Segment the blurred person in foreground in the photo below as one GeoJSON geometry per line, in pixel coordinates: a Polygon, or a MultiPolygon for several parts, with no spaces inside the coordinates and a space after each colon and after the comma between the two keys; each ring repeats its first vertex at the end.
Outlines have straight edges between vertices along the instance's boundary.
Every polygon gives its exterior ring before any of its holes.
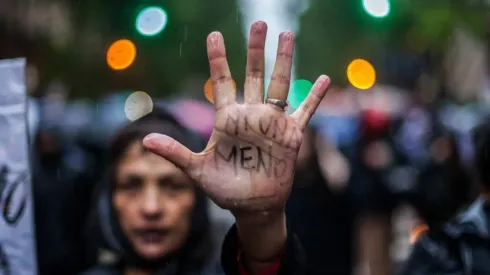
{"type": "Polygon", "coordinates": [[[194,150],[201,149],[203,143],[199,137],[179,124],[173,117],[162,110],[158,109],[122,129],[116,134],[109,148],[109,173],[106,181],[102,182],[96,198],[96,211],[97,225],[96,232],[100,234],[102,244],[115,253],[118,259],[115,264],[107,264],[91,270],[85,274],[161,274],[218,274],[222,273],[219,262],[215,237],[219,234],[211,234],[207,200],[203,193],[196,189],[191,180],[178,168],[168,161],[150,152],[143,147],[141,140],[148,134],[155,132],[168,134],[194,150]]]}
{"type": "MultiPolygon", "coordinates": [[[[352,274],[355,253],[353,239],[354,214],[348,199],[349,193],[347,184],[350,176],[350,165],[342,153],[331,145],[324,136],[320,135],[314,127],[310,126],[305,130],[304,139],[299,152],[293,186],[291,193],[286,205],[286,215],[292,229],[300,241],[308,260],[311,274],[352,274]]],[[[319,118],[322,122],[324,117],[319,118]]]]}
{"type": "Polygon", "coordinates": [[[393,225],[392,214],[399,202],[400,198],[398,187],[404,184],[406,178],[398,177],[394,183],[392,173],[404,164],[404,160],[396,149],[391,132],[393,123],[393,119],[387,112],[373,108],[362,111],[360,115],[360,135],[353,146],[354,150],[350,157],[353,168],[352,177],[353,193],[356,198],[355,206],[358,210],[358,231],[359,253],[358,266],[363,274],[389,275],[394,273],[390,249],[393,239],[392,229],[393,225]]]}
{"type": "MultiPolygon", "coordinates": [[[[177,139],[157,133],[146,136],[143,141],[145,147],[163,158],[161,161],[170,167],[177,167],[175,176],[187,176],[208,196],[220,207],[231,211],[237,222],[228,233],[223,245],[221,257],[222,266],[226,274],[307,274],[304,257],[300,245],[286,225],[285,204],[291,189],[298,153],[303,137],[303,132],[308,122],[325,94],[330,82],[328,76],[320,76],[302,105],[290,116],[285,113],[286,104],[291,74],[294,37],[290,31],[280,34],[276,64],[264,104],[264,50],[267,25],[263,22],[257,22],[252,25],[249,42],[245,86],[245,104],[236,103],[236,94],[227,61],[223,37],[219,32],[213,32],[208,36],[207,43],[216,112],[214,131],[204,151],[200,153],[194,153],[177,139]]],[[[163,236],[157,237],[160,242],[168,242],[168,246],[152,245],[153,235],[144,238],[138,237],[138,231],[125,230],[140,243],[135,245],[141,256],[154,259],[170,253],[170,246],[176,250],[179,246],[163,236]]],[[[150,192],[157,185],[153,184],[142,193],[152,199],[152,208],[157,205],[156,192],[150,192]]],[[[117,196],[113,196],[114,205],[124,207],[124,203],[117,196]]],[[[120,220],[129,216],[128,209],[118,213],[120,220]]],[[[131,274],[151,274],[151,271],[136,271],[131,274]]],[[[153,220],[160,216],[154,214],[149,216],[153,220]]]]}
{"type": "Polygon", "coordinates": [[[423,209],[419,210],[428,220],[435,215],[443,220],[452,215],[452,219],[442,224],[440,219],[434,219],[437,223],[429,225],[429,229],[415,244],[411,255],[402,271],[403,275],[433,274],[470,274],[474,275],[485,274],[490,274],[490,233],[490,207],[488,203],[490,183],[490,174],[488,170],[490,163],[490,129],[488,123],[475,130],[475,144],[476,148],[475,167],[480,179],[480,196],[469,205],[461,208],[455,216],[453,213],[457,204],[465,203],[467,187],[460,182],[464,178],[451,161],[452,157],[448,158],[447,167],[441,172],[444,176],[443,181],[424,176],[435,183],[435,188],[445,183],[452,191],[439,195],[437,200],[432,200],[421,206],[436,208],[431,210],[423,209]],[[434,213],[437,209],[441,213],[434,213]]]}
{"type": "Polygon", "coordinates": [[[101,168],[96,165],[102,164],[88,152],[83,151],[77,145],[64,142],[57,130],[53,129],[40,128],[36,134],[31,159],[36,244],[37,244],[38,275],[56,275],[75,274],[89,267],[92,263],[92,258],[87,253],[83,237],[84,233],[83,229],[90,207],[91,194],[93,190],[93,182],[100,178],[101,168]]]}

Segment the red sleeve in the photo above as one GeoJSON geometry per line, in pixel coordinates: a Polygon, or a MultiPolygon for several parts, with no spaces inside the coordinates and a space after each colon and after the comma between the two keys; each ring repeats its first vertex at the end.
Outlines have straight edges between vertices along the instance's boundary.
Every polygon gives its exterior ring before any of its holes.
{"type": "MultiPolygon", "coordinates": [[[[265,270],[258,275],[277,275],[278,270],[281,262],[281,259],[278,259],[278,260],[265,270]]],[[[247,271],[245,269],[242,260],[242,256],[241,258],[242,253],[240,251],[237,258],[238,266],[240,275],[249,275],[247,271]]]]}

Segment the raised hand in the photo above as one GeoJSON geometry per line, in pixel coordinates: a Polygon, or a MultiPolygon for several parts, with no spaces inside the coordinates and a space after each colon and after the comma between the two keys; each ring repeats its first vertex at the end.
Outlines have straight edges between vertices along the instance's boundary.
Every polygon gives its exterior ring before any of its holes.
{"type": "Polygon", "coordinates": [[[265,215],[282,210],[291,188],[298,151],[301,144],[305,127],[326,92],[330,82],[328,76],[320,76],[302,105],[290,116],[286,114],[283,105],[286,101],[290,84],[294,38],[292,32],[285,32],[280,35],[276,62],[267,94],[267,99],[264,104],[264,50],[267,28],[265,22],[255,22],[251,28],[248,50],[245,85],[245,103],[240,105],[236,101],[236,94],[227,61],[223,37],[220,32],[213,32],[208,36],[207,45],[216,111],[214,130],[205,150],[200,153],[194,153],[168,136],[152,134],[143,141],[146,147],[177,165],[196,182],[213,201],[221,207],[230,210],[236,215],[261,212],[265,215]]]}

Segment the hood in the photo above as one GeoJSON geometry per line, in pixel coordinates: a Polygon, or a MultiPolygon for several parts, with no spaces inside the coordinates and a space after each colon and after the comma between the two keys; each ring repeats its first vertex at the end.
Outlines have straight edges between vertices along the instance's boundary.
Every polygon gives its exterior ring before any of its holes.
{"type": "MultiPolygon", "coordinates": [[[[187,274],[203,267],[209,259],[212,243],[210,232],[210,220],[208,210],[208,199],[200,190],[196,188],[195,205],[191,219],[191,229],[187,240],[183,248],[172,255],[169,255],[157,260],[149,261],[141,257],[137,254],[127,238],[123,234],[116,214],[112,204],[112,188],[108,171],[94,193],[92,214],[90,218],[88,231],[89,239],[94,239],[94,243],[91,245],[93,250],[103,248],[107,249],[116,254],[118,260],[121,266],[126,266],[130,265],[157,271],[164,270],[166,274],[187,274]]],[[[193,131],[186,129],[185,137],[189,139],[189,141],[179,141],[195,152],[203,149],[204,142],[197,142],[201,140],[193,131]]],[[[174,123],[178,123],[169,112],[157,110],[174,123]]]]}

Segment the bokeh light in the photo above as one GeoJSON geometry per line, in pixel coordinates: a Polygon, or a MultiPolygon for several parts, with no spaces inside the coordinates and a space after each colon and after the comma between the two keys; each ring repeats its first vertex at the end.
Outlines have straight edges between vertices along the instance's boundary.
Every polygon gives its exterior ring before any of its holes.
{"type": "Polygon", "coordinates": [[[125,104],[125,109],[124,109],[126,117],[131,121],[134,121],[152,112],[153,108],[153,102],[151,98],[147,93],[141,91],[137,91],[130,94],[127,98],[125,104]]]}
{"type": "Polygon", "coordinates": [[[122,39],[116,41],[112,43],[107,52],[106,60],[107,58],[107,63],[112,69],[117,70],[122,70],[128,68],[134,61],[136,57],[136,47],[133,42],[127,39],[122,39]]]}
{"type": "Polygon", "coordinates": [[[294,81],[290,88],[290,90],[288,98],[290,106],[296,109],[300,106],[301,103],[305,100],[309,93],[313,85],[313,83],[308,80],[304,79],[299,79],[294,81]]]}
{"type": "Polygon", "coordinates": [[[138,32],[142,35],[147,36],[154,36],[160,33],[165,27],[167,23],[167,18],[168,20],[167,14],[162,8],[155,6],[151,6],[153,7],[148,7],[141,11],[138,15],[136,19],[136,28],[138,32]]]}
{"type": "MultiPolygon", "coordinates": [[[[205,97],[209,102],[214,104],[213,86],[212,80],[210,77],[206,82],[204,86],[204,93],[205,97]]],[[[235,91],[236,93],[237,86],[235,81],[233,80],[232,79],[235,91]]]]}
{"type": "Polygon", "coordinates": [[[363,6],[366,12],[372,16],[377,18],[381,18],[385,17],[389,14],[390,10],[390,0],[363,0],[363,6]]]}
{"type": "Polygon", "coordinates": [[[363,59],[355,59],[348,65],[347,72],[347,77],[352,86],[358,89],[365,90],[369,89],[375,84],[376,78],[376,73],[374,67],[367,61],[363,59]]]}

